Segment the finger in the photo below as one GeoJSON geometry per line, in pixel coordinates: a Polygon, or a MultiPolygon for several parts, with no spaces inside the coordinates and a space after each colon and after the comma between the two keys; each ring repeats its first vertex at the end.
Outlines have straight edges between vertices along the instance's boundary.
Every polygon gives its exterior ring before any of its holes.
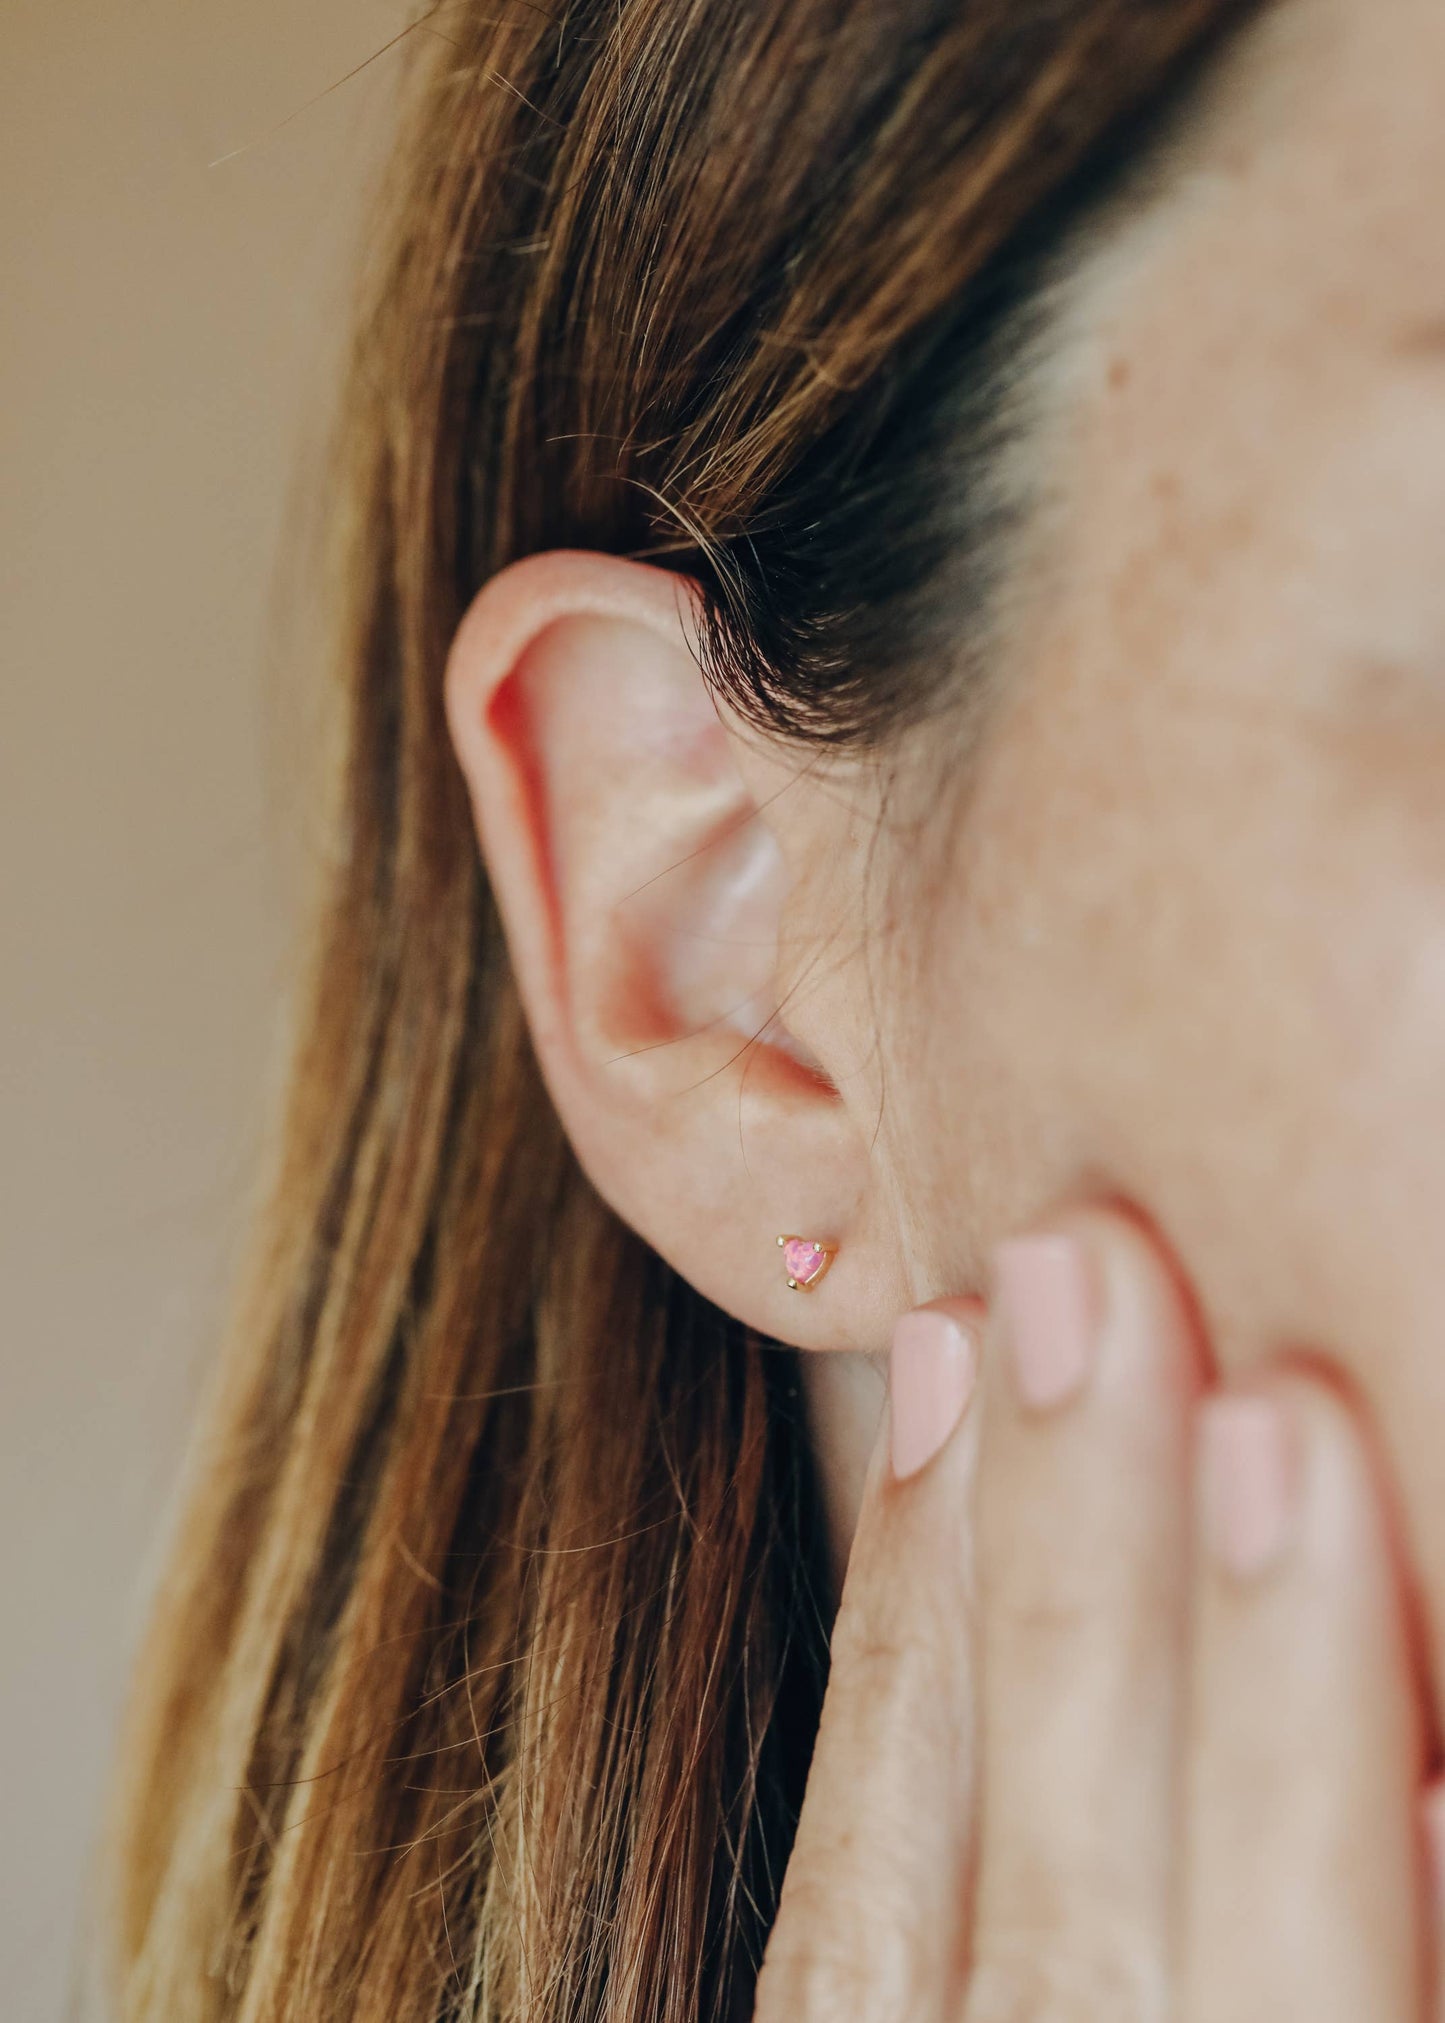
{"type": "Polygon", "coordinates": [[[927,2023],[939,2016],[955,1967],[970,1814],[969,1741],[973,1709],[969,1687],[970,1501],[976,1454],[965,1407],[973,1385],[980,1328],[977,1304],[948,1301],[906,1316],[896,1331],[888,1418],[871,1466],[833,1638],[830,1678],[799,1826],[759,1984],[756,2017],[769,2023],[927,2023]]]}
{"type": "Polygon", "coordinates": [[[1429,1972],[1433,1987],[1433,2001],[1425,2009],[1432,2023],[1445,2023],[1445,1781],[1435,1781],[1425,1793],[1421,1809],[1424,1879],[1424,1915],[1429,1934],[1429,1972]]]}
{"type": "Polygon", "coordinates": [[[1194,1664],[1186,1791],[1190,1835],[1186,1857],[1184,2015],[1194,2023],[1241,2023],[1272,2015],[1306,2015],[1315,2023],[1405,2023],[1423,2013],[1419,1800],[1421,1733],[1397,1570],[1364,1444],[1346,1404],[1321,1382],[1295,1371],[1207,1402],[1200,1413],[1194,1664]]]}
{"type": "Polygon", "coordinates": [[[1170,1967],[1171,1868],[1186,1636],[1189,1424],[1199,1382],[1194,1332],[1169,1268],[1151,1239],[1121,1214],[1095,1209],[1001,1248],[997,1269],[996,1333],[986,1349],[978,1510],[981,1831],[968,2015],[1162,2015],[1170,1967]]]}

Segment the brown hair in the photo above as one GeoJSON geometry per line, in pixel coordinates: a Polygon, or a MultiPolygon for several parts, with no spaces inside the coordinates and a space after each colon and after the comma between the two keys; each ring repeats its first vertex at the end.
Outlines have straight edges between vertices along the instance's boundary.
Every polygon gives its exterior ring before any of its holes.
{"type": "Polygon", "coordinates": [[[1132,119],[1184,74],[1229,0],[575,0],[553,14],[529,0],[453,1],[431,12],[367,288],[337,443],[346,734],[337,778],[336,847],[273,1197],[144,1665],[127,1754],[118,1883],[118,2012],[127,2019],[687,2020],[745,2013],[794,1824],[827,1662],[813,1575],[818,1533],[792,1360],[711,1311],[608,1213],[579,1174],[539,1080],[443,722],[441,672],[454,629],[479,584],[518,556],[560,545],[654,558],[698,581],[708,674],[760,720],[804,738],[875,739],[937,698],[961,619],[988,583],[1004,511],[989,499],[1014,315],[1110,161],[1138,149],[1132,119]]]}

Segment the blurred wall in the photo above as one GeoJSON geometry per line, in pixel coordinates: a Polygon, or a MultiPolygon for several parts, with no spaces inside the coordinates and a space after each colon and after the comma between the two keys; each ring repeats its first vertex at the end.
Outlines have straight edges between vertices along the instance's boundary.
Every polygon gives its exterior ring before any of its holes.
{"type": "Polygon", "coordinates": [[[398,51],[328,92],[412,18],[405,0],[5,0],[0,10],[0,1290],[0,2014],[13,2023],[65,2014],[83,1943],[88,1868],[116,1713],[191,1408],[239,1246],[284,978],[288,854],[278,847],[270,689],[293,675],[274,643],[272,590],[288,492],[323,423],[364,187],[389,129],[398,51]]]}

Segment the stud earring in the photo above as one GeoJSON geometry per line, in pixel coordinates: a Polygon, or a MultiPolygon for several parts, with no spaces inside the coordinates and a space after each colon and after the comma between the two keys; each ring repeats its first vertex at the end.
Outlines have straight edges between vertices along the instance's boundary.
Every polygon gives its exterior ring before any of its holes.
{"type": "Polygon", "coordinates": [[[777,1244],[782,1251],[788,1286],[790,1290],[807,1290],[816,1285],[827,1271],[837,1253],[837,1245],[792,1235],[778,1235],[777,1244]]]}

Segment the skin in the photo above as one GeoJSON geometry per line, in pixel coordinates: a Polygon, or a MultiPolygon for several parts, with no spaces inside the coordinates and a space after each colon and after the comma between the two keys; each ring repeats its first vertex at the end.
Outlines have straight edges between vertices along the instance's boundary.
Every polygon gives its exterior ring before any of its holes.
{"type": "Polygon", "coordinates": [[[693,663],[689,604],[671,578],[605,557],[536,556],[488,584],[459,632],[448,677],[448,713],[545,1074],[580,1157],[613,1206],[712,1298],[780,1340],[853,1352],[808,1363],[840,1561],[852,1553],[823,1740],[765,1983],[764,2015],[1110,2015],[1416,2017],[1424,1997],[1415,1813],[1445,1671],[1445,1235],[1445,248],[1445,15],[1432,0],[1283,0],[1231,53],[1159,193],[1112,223],[1067,290],[1031,447],[1049,502],[1016,569],[990,715],[970,747],[933,726],[875,763],[821,761],[770,745],[713,705],[693,663]],[[898,1315],[939,1299],[996,1306],[995,1246],[1045,1218],[1087,1239],[1104,1280],[1138,1287],[1153,1319],[1099,1356],[1099,1387],[1058,1419],[1032,1420],[1008,1387],[1008,1319],[991,1318],[980,1401],[934,1463],[903,1485],[876,1451],[881,1360],[898,1315]],[[1273,1398],[1301,1457],[1292,1557],[1247,1607],[1197,1547],[1197,1422],[1219,1387],[1273,1398]],[[839,1258],[814,1292],[787,1292],[773,1240],[781,1229],[836,1239],[839,1258]],[[1039,1682],[1085,1677],[1099,1692],[1039,1693],[1039,1682]],[[1099,1898],[1100,1819],[1114,1880],[1099,1898]]]}
{"type": "MultiPolygon", "coordinates": [[[[1089,1363],[1068,1396],[1041,1407],[1022,1381],[1010,1299],[996,1300],[982,1343],[982,1382],[961,1426],[921,1470],[898,1480],[882,1450],[870,1470],[835,1636],[833,1672],[800,1828],[761,1982],[760,2023],[843,2016],[925,2019],[1182,2019],[1187,2023],[1303,2014],[1326,2023],[1439,2015],[1427,1942],[1437,1915],[1421,1885],[1417,1851],[1418,1711],[1384,1513],[1357,1425],[1337,1396],[1300,1371],[1275,1370],[1247,1391],[1204,1391],[1190,1307],[1149,1236],[1116,1212],[1070,1210],[1041,1233],[1047,1251],[1067,1239],[1086,1257],[1096,1322],[1089,1363]],[[1233,1549],[1219,1513],[1239,1515],[1238,1483],[1210,1468],[1222,1418],[1240,1409],[1287,1429],[1284,1522],[1268,1557],[1233,1549]]],[[[893,1410],[903,1410],[908,1364],[895,1353],[893,1410]]],[[[942,1307],[968,1324],[966,1302],[942,1307]]]]}
{"type": "Polygon", "coordinates": [[[1331,4],[1286,9],[1246,51],[1191,150],[1211,187],[1183,191],[1089,276],[1078,305],[1083,393],[1060,429],[1061,490],[1090,510],[1063,516],[1037,612],[947,856],[948,931],[937,934],[908,1019],[924,1072],[896,1083],[890,1158],[907,1178],[920,1282],[940,1290],[979,1281],[984,1243],[1058,1198],[1104,1190],[1143,1204],[1186,1265],[1222,1369],[1241,1372],[1283,1347],[1311,1345],[1349,1374],[1379,1421],[1427,1592],[1435,1669],[1445,1657],[1445,1524],[1441,1524],[1445,1285],[1445,319],[1445,253],[1437,209],[1445,181],[1445,18],[1435,6],[1392,3],[1381,8],[1331,4]]]}

